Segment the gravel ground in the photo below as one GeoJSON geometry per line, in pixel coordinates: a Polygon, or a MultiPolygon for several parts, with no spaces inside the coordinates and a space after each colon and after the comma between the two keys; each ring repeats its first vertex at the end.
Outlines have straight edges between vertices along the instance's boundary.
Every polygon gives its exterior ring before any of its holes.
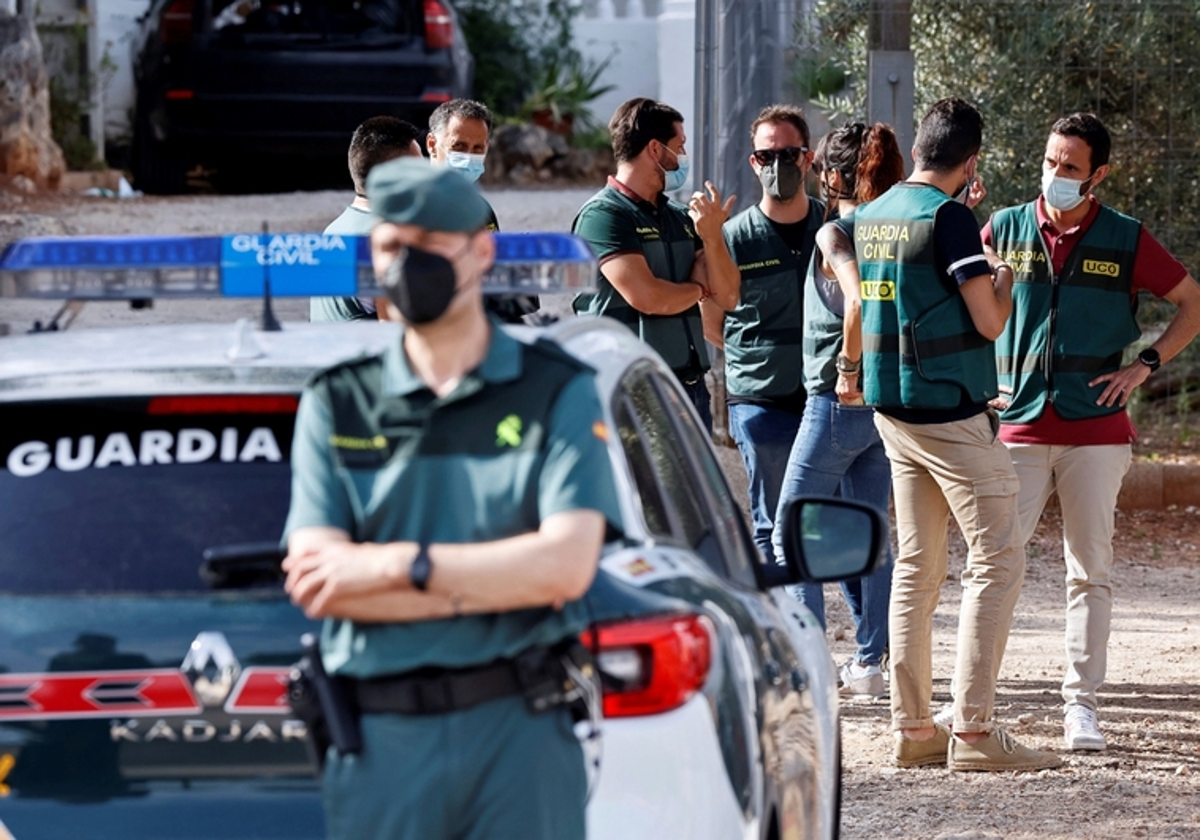
{"type": "MultiPolygon", "coordinates": [[[[896,770],[890,767],[887,702],[843,706],[845,788],[842,836],[848,840],[895,838],[970,840],[1086,838],[1200,838],[1200,578],[1195,563],[1200,536],[1195,509],[1119,514],[1114,618],[1107,685],[1102,693],[1101,721],[1111,744],[1105,753],[1067,754],[1064,768],[1035,774],[951,774],[944,769],[896,770]]],[[[47,216],[72,234],[256,232],[265,220],[276,231],[319,230],[350,201],[350,193],[329,191],[268,196],[149,198],[122,201],[60,196],[18,199],[0,195],[0,234],[47,216]]],[[[1063,598],[1060,522],[1051,509],[1031,546],[1029,570],[1000,678],[997,718],[1022,740],[1039,747],[1062,750],[1059,686],[1062,666],[1063,598]]],[[[487,193],[505,230],[565,230],[591,189],[543,191],[495,191],[487,193]]],[[[199,320],[226,321],[259,314],[257,303],[222,301],[161,302],[151,311],[132,311],[118,304],[87,306],[73,328],[199,320]]],[[[955,551],[934,626],[935,700],[946,700],[953,659],[963,547],[955,533],[955,551]]],[[[838,662],[853,653],[851,623],[839,596],[829,592],[830,645],[838,662]]],[[[53,314],[54,304],[0,300],[0,320],[18,331],[53,314]]],[[[723,450],[725,467],[744,502],[744,475],[735,452],[723,450]]],[[[307,317],[307,301],[278,301],[276,309],[283,320],[307,317]]]]}

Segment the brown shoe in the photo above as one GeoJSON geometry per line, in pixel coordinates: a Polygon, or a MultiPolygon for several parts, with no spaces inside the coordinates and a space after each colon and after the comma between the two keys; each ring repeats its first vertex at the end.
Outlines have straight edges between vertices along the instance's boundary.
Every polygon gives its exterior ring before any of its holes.
{"type": "Polygon", "coordinates": [[[1000,727],[995,727],[986,738],[975,743],[968,743],[958,738],[951,738],[948,755],[948,766],[951,771],[1030,771],[1060,767],[1063,761],[1054,753],[1036,750],[1021,745],[1000,727]]]}
{"type": "Polygon", "coordinates": [[[936,724],[936,732],[930,739],[918,740],[902,737],[896,737],[894,747],[894,764],[899,767],[911,767],[946,764],[949,743],[951,739],[950,730],[943,726],[936,724]]]}

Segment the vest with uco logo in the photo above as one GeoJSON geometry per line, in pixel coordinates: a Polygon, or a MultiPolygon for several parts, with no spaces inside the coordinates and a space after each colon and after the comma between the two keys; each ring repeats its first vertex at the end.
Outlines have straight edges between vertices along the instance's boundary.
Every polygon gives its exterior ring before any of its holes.
{"type": "Polygon", "coordinates": [[[1097,406],[1096,401],[1105,385],[1087,386],[1096,376],[1120,369],[1124,348],[1141,335],[1135,319],[1136,301],[1132,294],[1132,276],[1141,223],[1104,206],[1072,250],[1060,275],[1055,277],[1037,222],[1034,202],[995,213],[991,221],[994,249],[1014,269],[1013,313],[996,345],[999,384],[1012,391],[1009,404],[1000,417],[1004,423],[1029,423],[1041,416],[1048,401],[1053,403],[1059,415],[1070,420],[1103,416],[1123,411],[1121,406],[1097,406]]]}
{"type": "Polygon", "coordinates": [[[998,394],[993,345],[976,330],[971,315],[952,277],[939,273],[934,256],[934,223],[939,208],[951,198],[932,186],[901,182],[876,200],[860,206],[855,212],[855,250],[861,278],[863,337],[863,388],[866,403],[872,406],[934,410],[984,403],[998,394]]]}

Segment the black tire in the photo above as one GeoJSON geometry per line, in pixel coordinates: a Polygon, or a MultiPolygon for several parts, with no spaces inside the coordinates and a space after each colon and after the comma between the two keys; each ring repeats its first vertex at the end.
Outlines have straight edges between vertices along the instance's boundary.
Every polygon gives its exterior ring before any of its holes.
{"type": "Polygon", "coordinates": [[[136,120],[133,151],[133,163],[134,187],[148,194],[163,195],[181,194],[187,187],[187,164],[181,155],[167,143],[156,141],[147,117],[138,116],[136,120]]]}

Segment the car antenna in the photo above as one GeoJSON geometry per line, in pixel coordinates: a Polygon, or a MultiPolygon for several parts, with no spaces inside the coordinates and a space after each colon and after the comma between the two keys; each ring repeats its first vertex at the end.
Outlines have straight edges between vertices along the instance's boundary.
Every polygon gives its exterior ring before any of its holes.
{"type": "MultiPolygon", "coordinates": [[[[273,313],[270,282],[270,263],[269,258],[263,267],[263,307],[260,325],[260,330],[266,332],[282,331],[282,327],[273,313]]],[[[265,219],[262,224],[262,230],[265,240],[269,234],[269,225],[265,219]]]]}
{"type": "Polygon", "coordinates": [[[70,327],[84,306],[85,301],[72,299],[65,302],[47,324],[43,325],[42,321],[36,319],[29,333],[33,334],[45,332],[64,331],[70,327]],[[59,321],[64,314],[68,315],[66,321],[60,326],[59,321]]]}

